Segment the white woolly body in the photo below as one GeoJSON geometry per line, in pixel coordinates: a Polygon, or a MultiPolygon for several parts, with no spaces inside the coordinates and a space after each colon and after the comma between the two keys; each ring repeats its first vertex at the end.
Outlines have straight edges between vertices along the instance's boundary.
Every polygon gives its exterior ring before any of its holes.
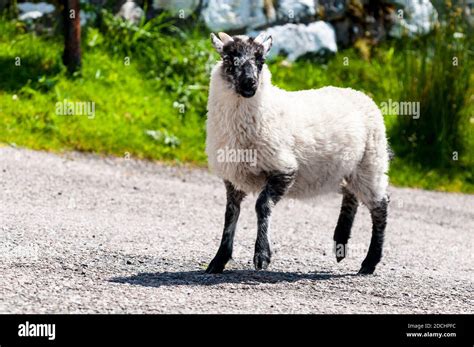
{"type": "Polygon", "coordinates": [[[385,197],[387,185],[388,157],[386,134],[381,112],[371,98],[360,92],[347,88],[326,87],[319,89],[290,92],[279,89],[271,84],[271,73],[264,64],[256,94],[250,98],[244,98],[236,93],[222,75],[222,62],[218,62],[212,71],[208,103],[207,136],[206,150],[210,169],[218,176],[229,181],[238,189],[248,193],[257,193],[261,191],[269,174],[274,172],[295,173],[295,181],[286,195],[297,198],[306,198],[327,192],[340,190],[341,185],[345,185],[364,203],[369,207],[385,197]],[[223,161],[218,152],[226,149],[251,150],[256,152],[256,163],[223,161]]]}

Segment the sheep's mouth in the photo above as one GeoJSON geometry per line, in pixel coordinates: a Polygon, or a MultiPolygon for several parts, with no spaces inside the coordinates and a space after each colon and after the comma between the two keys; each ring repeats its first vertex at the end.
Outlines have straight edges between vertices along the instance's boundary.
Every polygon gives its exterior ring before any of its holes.
{"type": "Polygon", "coordinates": [[[255,90],[242,90],[238,93],[242,96],[246,98],[249,98],[254,96],[256,92],[256,88],[255,90]]]}

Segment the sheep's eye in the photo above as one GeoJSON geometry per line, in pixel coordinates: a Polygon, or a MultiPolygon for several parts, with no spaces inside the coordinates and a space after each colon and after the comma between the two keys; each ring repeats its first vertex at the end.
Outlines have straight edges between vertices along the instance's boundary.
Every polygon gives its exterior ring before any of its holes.
{"type": "Polygon", "coordinates": [[[233,64],[233,60],[232,57],[228,56],[226,56],[222,59],[224,60],[224,64],[228,65],[232,65],[233,64]]]}
{"type": "Polygon", "coordinates": [[[262,68],[264,63],[264,59],[262,55],[260,54],[256,54],[255,56],[255,60],[258,68],[260,69],[262,68]]]}

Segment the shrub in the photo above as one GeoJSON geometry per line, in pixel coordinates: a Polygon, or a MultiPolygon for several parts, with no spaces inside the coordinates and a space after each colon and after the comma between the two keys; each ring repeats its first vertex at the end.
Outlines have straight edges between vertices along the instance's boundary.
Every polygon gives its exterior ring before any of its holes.
{"type": "Polygon", "coordinates": [[[404,69],[400,71],[400,81],[402,89],[400,100],[407,101],[416,101],[420,103],[420,116],[418,120],[411,117],[400,117],[391,134],[398,154],[414,162],[422,163],[425,167],[448,169],[460,163],[454,159],[457,155],[467,157],[466,148],[463,133],[463,128],[469,127],[469,118],[465,109],[468,102],[470,79],[472,68],[472,36],[461,17],[461,8],[446,10],[447,14],[441,24],[431,34],[406,42],[399,43],[399,49],[401,53],[401,63],[404,69]]]}

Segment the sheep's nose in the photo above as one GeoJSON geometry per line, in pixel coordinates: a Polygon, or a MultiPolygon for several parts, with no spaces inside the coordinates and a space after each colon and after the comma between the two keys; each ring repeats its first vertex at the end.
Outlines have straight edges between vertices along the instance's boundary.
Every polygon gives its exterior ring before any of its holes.
{"type": "Polygon", "coordinates": [[[254,89],[256,86],[256,82],[254,78],[244,78],[242,82],[242,87],[245,89],[254,89]]]}

